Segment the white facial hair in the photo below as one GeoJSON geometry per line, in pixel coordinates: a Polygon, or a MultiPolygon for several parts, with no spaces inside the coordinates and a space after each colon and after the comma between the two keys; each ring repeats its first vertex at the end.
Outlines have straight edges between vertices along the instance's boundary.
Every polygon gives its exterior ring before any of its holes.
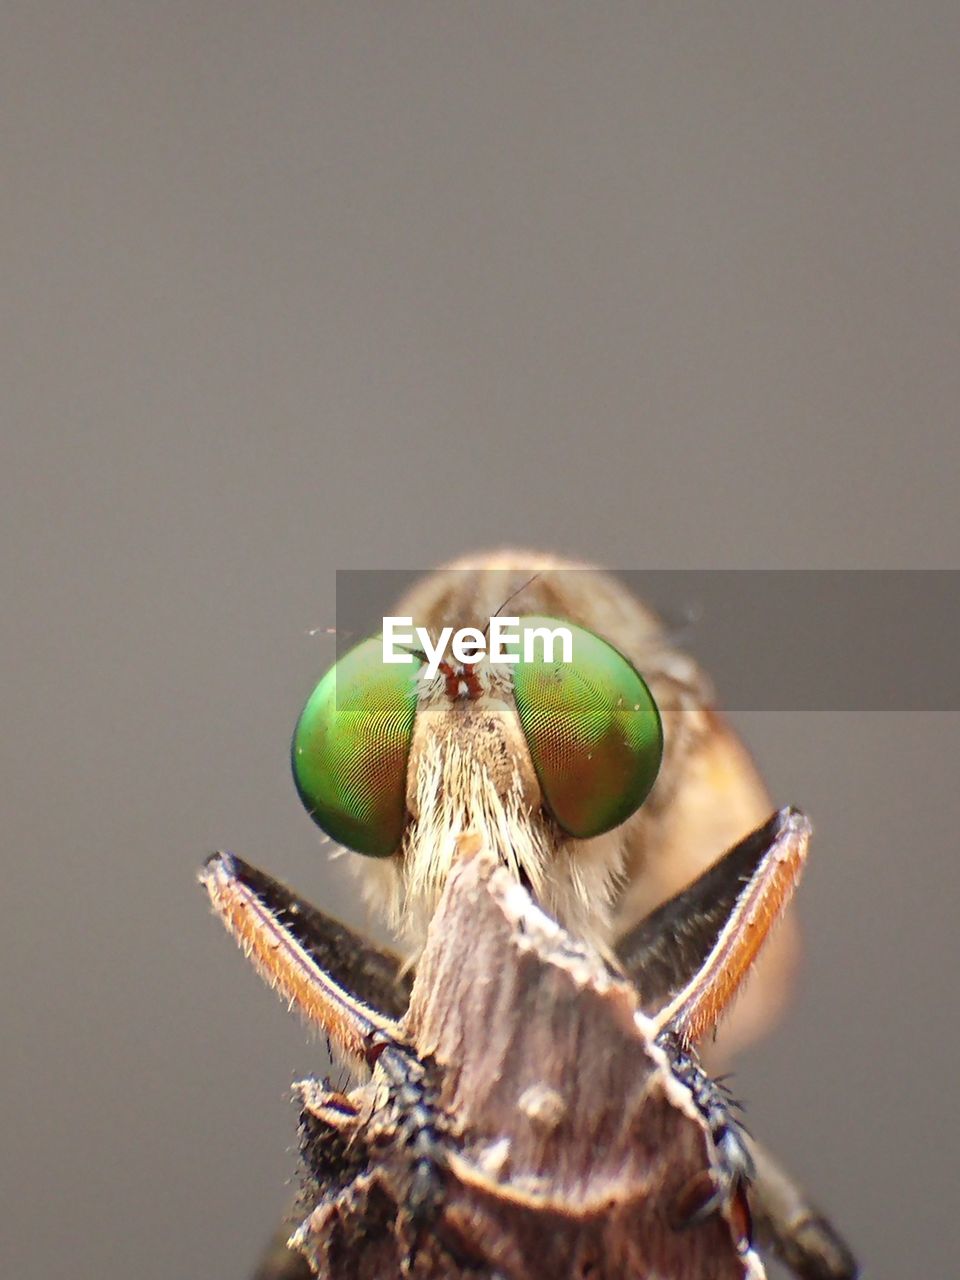
{"type": "MultiPolygon", "coordinates": [[[[451,724],[431,725],[416,746],[410,808],[414,815],[397,856],[386,860],[363,859],[365,897],[416,950],[420,950],[462,836],[473,832],[533,894],[546,911],[578,935],[603,948],[610,938],[612,906],[624,872],[624,843],[620,831],[587,840],[577,840],[563,833],[541,810],[539,792],[525,746],[521,757],[496,749],[500,717],[494,713],[486,725],[495,731],[477,736],[459,734],[451,724]],[[509,759],[509,772],[500,764],[509,759]]],[[[475,715],[485,714],[481,703],[475,715]]]]}

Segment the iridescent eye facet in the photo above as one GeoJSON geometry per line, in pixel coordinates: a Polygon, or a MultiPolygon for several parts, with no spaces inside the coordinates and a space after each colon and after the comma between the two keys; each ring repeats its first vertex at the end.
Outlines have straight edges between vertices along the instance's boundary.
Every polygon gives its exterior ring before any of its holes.
{"type": "Polygon", "coordinates": [[[515,650],[522,656],[513,669],[514,694],[517,711],[548,810],[562,829],[579,839],[594,836],[620,825],[644,802],[656,779],[663,752],[662,724],[657,706],[642,677],[622,654],[595,634],[563,620],[528,616],[519,619],[521,637],[532,628],[568,628],[572,637],[572,662],[563,662],[559,645],[555,645],[552,661],[545,661],[543,645],[537,638],[533,661],[523,661],[524,645],[515,650]]]}
{"type": "Polygon", "coordinates": [[[359,853],[379,857],[390,856],[400,845],[406,820],[407,767],[417,706],[417,682],[419,663],[393,665],[382,662],[382,641],[378,636],[361,643],[337,662],[318,684],[300,715],[292,741],[292,770],[299,795],[312,819],[334,840],[359,853]]]}

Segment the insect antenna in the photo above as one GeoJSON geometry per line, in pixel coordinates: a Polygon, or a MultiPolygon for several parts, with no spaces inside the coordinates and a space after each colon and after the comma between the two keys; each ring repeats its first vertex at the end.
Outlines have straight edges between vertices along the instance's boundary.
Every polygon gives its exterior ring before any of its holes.
{"type": "Polygon", "coordinates": [[[483,629],[484,641],[488,639],[489,626],[492,618],[500,616],[508,604],[524,591],[535,581],[542,576],[542,571],[538,571],[533,574],[517,588],[500,604],[483,629]]]}

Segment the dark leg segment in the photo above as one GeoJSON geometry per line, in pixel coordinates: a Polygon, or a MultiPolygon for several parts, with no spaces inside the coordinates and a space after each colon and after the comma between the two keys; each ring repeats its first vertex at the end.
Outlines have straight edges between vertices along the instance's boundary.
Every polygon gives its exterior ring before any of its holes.
{"type": "Polygon", "coordinates": [[[759,1245],[779,1259],[801,1280],[855,1280],[859,1273],[859,1267],[849,1247],[826,1216],[811,1203],[802,1189],[762,1146],[748,1138],[748,1145],[755,1167],[755,1178],[749,1190],[749,1198],[759,1245]]]}

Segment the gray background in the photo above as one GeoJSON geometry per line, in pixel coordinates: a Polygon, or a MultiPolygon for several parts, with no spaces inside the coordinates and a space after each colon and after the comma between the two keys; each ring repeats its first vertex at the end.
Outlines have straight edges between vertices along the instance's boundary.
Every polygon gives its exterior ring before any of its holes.
{"type": "MultiPolygon", "coordinates": [[[[287,741],[302,700],[333,654],[332,639],[307,632],[333,623],[335,568],[428,565],[456,551],[514,540],[626,567],[957,567],[960,540],[956,510],[960,211],[960,9],[953,3],[580,4],[72,3],[6,2],[0,22],[2,129],[2,759],[3,818],[0,1271],[6,1277],[242,1277],[283,1199],[295,1119],[285,1093],[292,1077],[322,1067],[323,1053],[256,979],[207,912],[193,872],[207,850],[226,844],[357,922],[363,916],[339,868],[331,868],[288,780],[287,741]]],[[[751,1120],[835,1210],[875,1277],[954,1275],[957,1255],[957,715],[758,712],[737,717],[779,800],[803,804],[816,820],[816,844],[801,899],[809,952],[797,1003],[777,1035],[739,1064],[751,1120]]]]}

